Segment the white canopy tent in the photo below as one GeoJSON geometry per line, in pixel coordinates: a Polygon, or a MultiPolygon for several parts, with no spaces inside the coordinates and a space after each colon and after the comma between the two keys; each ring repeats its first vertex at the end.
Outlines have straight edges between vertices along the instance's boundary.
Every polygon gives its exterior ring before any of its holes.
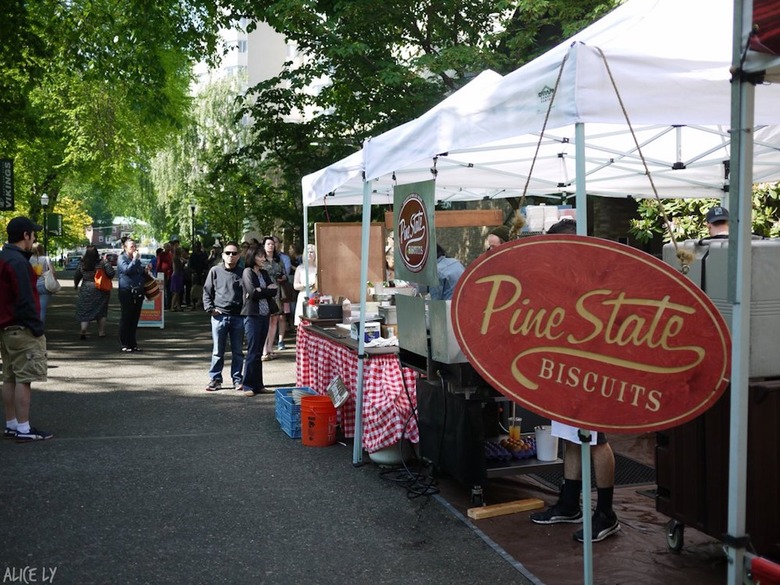
{"type": "MultiPolygon", "coordinates": [[[[657,192],[663,197],[725,197],[729,187],[738,206],[731,204],[737,218],[750,216],[749,178],[729,176],[731,167],[747,163],[748,175],[757,182],[780,180],[780,86],[767,86],[750,95],[749,116],[732,117],[733,92],[730,69],[736,59],[733,39],[742,37],[741,2],[735,13],[734,0],[630,0],[581,33],[481,91],[477,99],[445,102],[416,120],[367,141],[362,151],[314,174],[303,179],[305,205],[357,203],[362,190],[365,224],[370,203],[392,203],[392,184],[430,179],[435,161],[437,200],[512,196],[521,194],[530,173],[528,195],[576,195],[580,218],[584,218],[586,195],[650,197],[654,191],[631,134],[632,125],[657,192]],[[731,128],[740,128],[752,138],[748,146],[738,140],[732,153],[731,128]],[[553,90],[555,95],[546,126],[545,120],[553,90]],[[535,154],[543,126],[545,130],[539,154],[535,154]],[[745,128],[734,120],[748,121],[745,128]]],[[[732,398],[732,461],[746,453],[745,431],[749,326],[749,291],[750,265],[744,252],[749,246],[749,221],[739,224],[740,263],[736,270],[739,310],[735,308],[732,398]]],[[[728,530],[733,537],[744,534],[744,471],[732,465],[730,510],[736,510],[728,530]]],[[[751,56],[751,68],[777,59],[751,56]]]]}
{"type": "MultiPolygon", "coordinates": [[[[558,87],[527,193],[531,195],[573,195],[576,191],[577,174],[575,150],[582,147],[585,179],[589,195],[648,197],[654,194],[624,117],[627,113],[658,191],[664,197],[723,197],[728,180],[727,166],[730,155],[730,74],[733,7],[730,0],[630,0],[590,27],[502,79],[478,86],[480,91],[446,100],[419,118],[367,141],[363,150],[303,179],[305,205],[360,203],[365,175],[375,204],[392,202],[392,184],[428,180],[436,156],[437,200],[460,200],[515,196],[523,193],[553,89],[558,87]],[[588,124],[578,145],[576,124],[588,124]],[[614,89],[610,74],[625,106],[625,115],[614,89]],[[560,82],[555,83],[565,57],[560,82]]],[[[780,180],[780,107],[780,87],[770,86],[756,100],[756,122],[754,176],[756,181],[780,180]]]]}

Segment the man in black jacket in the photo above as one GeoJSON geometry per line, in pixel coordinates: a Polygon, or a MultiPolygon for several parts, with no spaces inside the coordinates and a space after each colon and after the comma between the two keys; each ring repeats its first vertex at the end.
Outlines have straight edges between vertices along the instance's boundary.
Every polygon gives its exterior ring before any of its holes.
{"type": "Polygon", "coordinates": [[[29,417],[32,381],[47,381],[46,339],[44,333],[44,326],[39,316],[39,299],[36,286],[37,278],[29,261],[36,232],[43,228],[25,217],[15,217],[7,225],[8,241],[0,252],[0,350],[3,366],[3,381],[2,394],[5,416],[4,439],[15,439],[17,443],[33,442],[53,438],[51,433],[30,426],[29,417]]]}
{"type": "Polygon", "coordinates": [[[243,292],[241,272],[238,266],[239,250],[237,243],[229,242],[222,253],[222,263],[211,267],[203,285],[203,307],[211,316],[211,323],[213,346],[209,375],[210,379],[205,390],[211,392],[222,389],[222,372],[224,364],[224,355],[227,338],[230,337],[231,351],[231,376],[234,388],[238,391],[244,391],[241,383],[244,359],[243,352],[243,342],[244,326],[241,311],[243,303],[243,292]]]}

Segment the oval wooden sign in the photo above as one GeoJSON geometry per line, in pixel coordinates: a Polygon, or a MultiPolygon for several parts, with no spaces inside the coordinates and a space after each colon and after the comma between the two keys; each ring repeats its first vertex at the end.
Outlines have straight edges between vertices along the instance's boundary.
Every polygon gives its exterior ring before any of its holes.
{"type": "Polygon", "coordinates": [[[713,405],[728,385],[731,340],[724,318],[703,291],[668,264],[631,247],[596,238],[570,235],[526,237],[503,245],[475,259],[457,283],[451,307],[454,332],[467,360],[500,392],[528,409],[558,421],[589,430],[630,433],[661,430],[689,421],[713,405]]]}
{"type": "Polygon", "coordinates": [[[427,261],[430,242],[430,229],[425,205],[422,199],[417,193],[409,195],[403,202],[399,214],[398,224],[396,229],[397,235],[397,244],[399,248],[400,257],[408,270],[415,273],[422,271],[427,261]]]}

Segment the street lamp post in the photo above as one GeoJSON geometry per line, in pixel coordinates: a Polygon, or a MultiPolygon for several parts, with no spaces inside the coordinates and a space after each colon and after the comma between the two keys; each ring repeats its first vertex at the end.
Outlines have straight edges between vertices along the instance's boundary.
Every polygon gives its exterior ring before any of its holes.
{"type": "Polygon", "coordinates": [[[41,197],[40,201],[43,211],[43,228],[44,244],[45,254],[49,255],[48,244],[47,210],[49,202],[49,198],[47,194],[43,193],[41,197]]]}
{"type": "Polygon", "coordinates": [[[194,245],[195,239],[195,214],[196,206],[194,201],[190,201],[191,221],[191,246],[194,245]]]}

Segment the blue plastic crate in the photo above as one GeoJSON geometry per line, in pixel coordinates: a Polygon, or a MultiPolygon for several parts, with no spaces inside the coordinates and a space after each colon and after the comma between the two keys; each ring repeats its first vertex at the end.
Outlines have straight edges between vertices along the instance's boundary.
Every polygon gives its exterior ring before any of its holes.
{"type": "Polygon", "coordinates": [[[284,432],[292,438],[301,438],[301,418],[300,405],[295,405],[292,395],[292,391],[297,389],[311,395],[318,394],[310,388],[306,387],[300,387],[296,388],[280,388],[275,391],[275,406],[276,418],[284,432]]]}

